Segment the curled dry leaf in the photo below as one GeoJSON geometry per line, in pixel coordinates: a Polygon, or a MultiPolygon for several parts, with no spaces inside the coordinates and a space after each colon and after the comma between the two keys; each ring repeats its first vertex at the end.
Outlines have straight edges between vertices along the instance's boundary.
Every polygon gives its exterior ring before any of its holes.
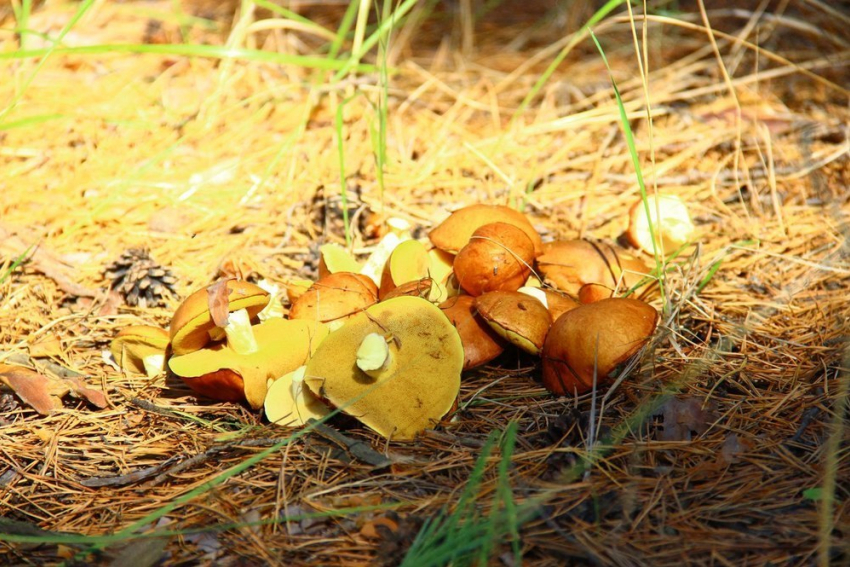
{"type": "Polygon", "coordinates": [[[751,444],[734,433],[731,433],[726,436],[719,456],[719,460],[728,464],[734,464],[740,461],[739,455],[751,449],[751,444]]]}
{"type": "Polygon", "coordinates": [[[13,390],[18,396],[23,401],[42,415],[48,415],[61,406],[61,398],[69,393],[77,397],[82,398],[98,408],[105,408],[107,404],[106,398],[102,392],[88,388],[79,378],[73,377],[61,379],[47,376],[26,368],[15,366],[0,364],[0,382],[13,390]]]}
{"type": "Polygon", "coordinates": [[[227,325],[229,317],[229,292],[227,284],[229,280],[226,279],[218,281],[207,287],[208,301],[208,305],[210,316],[215,326],[223,328],[227,325]]]}
{"type": "Polygon", "coordinates": [[[705,433],[716,418],[715,413],[710,405],[704,408],[701,400],[691,397],[680,398],[672,397],[659,408],[655,415],[663,415],[663,429],[658,433],[661,441],[690,441],[694,433],[698,435],[705,433]]]}

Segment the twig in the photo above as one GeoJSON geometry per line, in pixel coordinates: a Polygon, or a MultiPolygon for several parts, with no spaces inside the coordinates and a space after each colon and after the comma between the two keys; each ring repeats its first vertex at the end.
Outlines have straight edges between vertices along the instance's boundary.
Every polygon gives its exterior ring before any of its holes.
{"type": "Polygon", "coordinates": [[[795,433],[786,443],[791,443],[798,442],[802,437],[808,427],[811,423],[813,419],[817,417],[821,410],[817,405],[809,408],[804,412],[799,426],[795,433]]]}
{"type": "Polygon", "coordinates": [[[48,360],[42,360],[36,361],[28,355],[23,353],[14,353],[7,351],[0,351],[0,360],[35,368],[42,367],[56,375],[65,378],[85,378],[86,374],[81,373],[48,360]]]}
{"type": "Polygon", "coordinates": [[[146,468],[123,475],[108,477],[93,477],[80,481],[81,485],[91,488],[112,487],[124,486],[140,482],[155,475],[172,463],[177,457],[170,458],[161,464],[146,468]]]}

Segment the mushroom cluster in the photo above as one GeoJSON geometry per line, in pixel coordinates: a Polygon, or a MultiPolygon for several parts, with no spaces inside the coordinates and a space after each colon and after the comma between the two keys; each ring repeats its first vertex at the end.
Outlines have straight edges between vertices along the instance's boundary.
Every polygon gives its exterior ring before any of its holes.
{"type": "Polygon", "coordinates": [[[454,254],[451,276],[458,285],[440,306],[458,330],[464,347],[464,370],[492,361],[510,346],[542,358],[543,385],[556,395],[578,395],[613,378],[621,367],[647,343],[654,332],[658,319],[656,309],[640,299],[650,297],[657,281],[637,250],[631,251],[612,244],[579,239],[544,242],[524,215],[507,207],[478,204],[458,210],[430,232],[429,239],[444,254],[454,254]]]}
{"type": "MultiPolygon", "coordinates": [[[[543,386],[556,395],[578,395],[608,381],[650,340],[659,319],[656,310],[643,300],[652,294],[654,277],[639,254],[610,244],[581,240],[544,242],[524,214],[504,206],[477,204],[458,209],[430,232],[429,244],[412,238],[404,222],[396,220],[363,264],[337,244],[320,247],[318,281],[292,280],[285,283],[288,314],[278,297],[263,287],[236,279],[222,280],[190,295],[174,313],[169,330],[135,325],[120,331],[112,343],[112,355],[122,367],[152,375],[167,370],[201,395],[217,400],[243,402],[255,409],[263,408],[270,423],[295,427],[339,409],[386,438],[407,441],[445,417],[456,406],[462,371],[491,362],[508,348],[516,348],[541,358],[543,386]]],[[[686,222],[664,224],[650,236],[663,246],[687,241],[686,222]]],[[[650,247],[641,233],[641,248],[650,247]]]]}

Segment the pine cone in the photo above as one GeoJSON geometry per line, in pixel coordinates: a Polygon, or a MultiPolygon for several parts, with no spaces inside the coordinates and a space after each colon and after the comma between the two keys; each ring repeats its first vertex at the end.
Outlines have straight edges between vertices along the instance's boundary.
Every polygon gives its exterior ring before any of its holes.
{"type": "Polygon", "coordinates": [[[123,296],[128,305],[143,307],[164,307],[167,298],[176,295],[174,287],[177,280],[168,269],[163,267],[153,260],[146,249],[130,249],[122,254],[120,258],[107,267],[104,274],[107,279],[112,280],[112,288],[123,296]]]}

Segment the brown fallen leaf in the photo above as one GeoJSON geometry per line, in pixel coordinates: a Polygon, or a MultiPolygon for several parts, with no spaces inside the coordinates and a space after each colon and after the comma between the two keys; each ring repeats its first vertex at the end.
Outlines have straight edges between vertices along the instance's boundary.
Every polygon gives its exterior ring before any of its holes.
{"type": "Polygon", "coordinates": [[[56,401],[49,391],[50,382],[47,377],[27,369],[11,367],[2,365],[6,368],[0,368],[0,381],[14,391],[24,403],[30,406],[42,415],[49,415],[57,408],[56,401]]]}
{"type": "Polygon", "coordinates": [[[752,446],[750,442],[741,438],[736,433],[731,433],[726,436],[718,459],[722,462],[728,464],[734,464],[740,461],[739,455],[751,449],[752,446]]]}
{"type": "Polygon", "coordinates": [[[29,355],[34,358],[61,357],[63,353],[61,342],[59,338],[54,336],[50,336],[41,338],[29,346],[29,355]]]}
{"type": "Polygon", "coordinates": [[[16,257],[26,255],[27,265],[51,279],[67,294],[79,297],[94,297],[97,293],[96,291],[85,287],[75,282],[73,276],[74,267],[70,265],[41,245],[33,238],[24,238],[20,236],[22,230],[0,223],[0,254],[16,257]]]}
{"type": "Polygon", "coordinates": [[[211,317],[216,326],[222,328],[227,325],[229,317],[229,303],[228,298],[229,294],[227,286],[229,279],[224,279],[216,282],[207,288],[208,298],[208,305],[211,317]]]}
{"type": "Polygon", "coordinates": [[[48,415],[61,406],[61,398],[68,394],[85,400],[89,403],[101,409],[107,406],[106,396],[101,392],[87,387],[80,378],[76,377],[57,378],[44,375],[27,368],[12,365],[0,364],[0,382],[13,390],[22,401],[29,405],[41,415],[48,415]]]}
{"type": "Polygon", "coordinates": [[[663,415],[663,428],[659,434],[659,438],[664,441],[691,441],[693,432],[699,435],[705,433],[716,418],[713,408],[709,407],[703,408],[702,402],[698,398],[688,397],[681,398],[671,397],[659,409],[654,415],[663,415]]]}

